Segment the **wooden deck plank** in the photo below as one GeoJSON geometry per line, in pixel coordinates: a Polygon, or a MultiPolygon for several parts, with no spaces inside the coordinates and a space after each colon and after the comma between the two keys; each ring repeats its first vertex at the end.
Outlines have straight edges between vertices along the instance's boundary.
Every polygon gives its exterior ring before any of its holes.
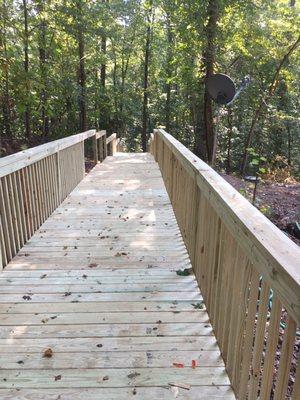
{"type": "MultiPolygon", "coordinates": [[[[176,391],[168,386],[163,387],[156,387],[122,388],[122,390],[115,388],[63,389],[22,389],[0,390],[1,399],[6,400],[69,400],[73,399],[82,400],[126,400],[130,399],[139,400],[174,400],[176,391]]],[[[210,400],[234,400],[235,398],[229,386],[201,386],[201,396],[198,387],[192,387],[190,390],[178,389],[177,399],[182,400],[197,400],[201,399],[210,400]]]]}
{"type": "Polygon", "coordinates": [[[95,167],[54,212],[9,264],[0,276],[0,397],[7,400],[63,399],[144,399],[235,399],[221,357],[194,275],[180,276],[177,271],[191,266],[176,220],[157,165],[149,154],[118,154],[95,167]],[[191,384],[191,390],[178,389],[178,393],[169,383],[191,384]],[[51,348],[51,358],[44,357],[44,351],[51,348]],[[176,363],[183,363],[185,368],[177,368],[176,363]],[[196,368],[192,368],[192,360],[196,361],[196,368]]]}
{"type": "Polygon", "coordinates": [[[122,365],[122,368],[146,368],[150,366],[153,368],[168,368],[172,367],[175,361],[182,363],[188,367],[190,367],[193,359],[200,367],[217,367],[224,366],[223,361],[218,351],[200,350],[194,351],[157,351],[139,352],[135,351],[131,352],[104,352],[100,353],[96,351],[92,352],[84,352],[68,353],[56,352],[51,358],[41,357],[41,353],[18,353],[14,354],[8,353],[2,353],[0,356],[0,369],[14,369],[19,368],[23,370],[30,369],[56,369],[87,368],[95,369],[102,368],[118,368],[122,365]]]}

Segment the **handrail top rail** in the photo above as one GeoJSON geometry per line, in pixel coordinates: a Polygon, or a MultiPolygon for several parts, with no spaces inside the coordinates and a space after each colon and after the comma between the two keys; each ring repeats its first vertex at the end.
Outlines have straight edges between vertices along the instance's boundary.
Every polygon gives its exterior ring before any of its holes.
{"type": "Polygon", "coordinates": [[[99,130],[101,131],[97,131],[95,134],[96,139],[98,139],[106,135],[106,130],[99,130]]]}
{"type": "Polygon", "coordinates": [[[108,144],[115,139],[116,139],[117,135],[118,134],[114,133],[112,134],[106,139],[106,143],[108,144]]]}
{"type": "Polygon", "coordinates": [[[222,216],[222,218],[236,234],[235,238],[248,255],[249,259],[257,268],[259,272],[268,282],[271,288],[276,290],[284,305],[293,316],[296,322],[300,324],[300,248],[255,207],[212,168],[189,150],[180,142],[162,129],[156,129],[155,132],[162,138],[164,142],[179,159],[189,174],[196,177],[197,184],[204,192],[207,197],[222,216]]]}
{"type": "Polygon", "coordinates": [[[65,138],[58,139],[35,147],[27,149],[11,155],[1,158],[0,159],[0,178],[32,164],[46,157],[54,154],[62,150],[85,140],[95,135],[97,130],[93,129],[84,132],[69,136],[65,138]]]}

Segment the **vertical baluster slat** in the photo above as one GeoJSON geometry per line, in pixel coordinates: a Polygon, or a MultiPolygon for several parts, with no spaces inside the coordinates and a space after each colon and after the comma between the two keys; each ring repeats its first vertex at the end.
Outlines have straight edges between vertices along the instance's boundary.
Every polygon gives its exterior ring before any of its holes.
{"type": "Polygon", "coordinates": [[[260,396],[263,398],[269,398],[271,393],[273,378],[275,356],[278,343],[279,331],[279,327],[281,316],[282,310],[282,306],[279,300],[275,294],[273,294],[271,313],[271,315],[268,330],[267,345],[263,367],[262,379],[260,396]]]}
{"type": "Polygon", "coordinates": [[[296,330],[297,329],[295,321],[289,316],[287,316],[286,326],[284,334],[284,338],[282,347],[278,374],[276,384],[275,395],[274,400],[280,400],[285,398],[287,392],[287,388],[289,377],[290,370],[291,366],[291,360],[293,352],[295,342],[296,330]]]}

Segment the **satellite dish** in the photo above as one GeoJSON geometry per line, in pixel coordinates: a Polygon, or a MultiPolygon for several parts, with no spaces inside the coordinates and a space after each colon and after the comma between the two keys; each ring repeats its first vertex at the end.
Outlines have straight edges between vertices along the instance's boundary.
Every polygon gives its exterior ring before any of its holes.
{"type": "Polygon", "coordinates": [[[215,74],[206,79],[206,87],[209,94],[216,103],[222,105],[230,103],[234,99],[236,92],[235,84],[230,77],[224,74],[215,74]]]}

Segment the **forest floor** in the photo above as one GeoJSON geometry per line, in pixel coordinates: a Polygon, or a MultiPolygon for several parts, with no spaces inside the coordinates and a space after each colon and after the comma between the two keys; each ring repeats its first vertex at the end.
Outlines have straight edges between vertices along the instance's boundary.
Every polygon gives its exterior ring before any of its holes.
{"type": "MultiPolygon", "coordinates": [[[[259,183],[257,189],[255,205],[268,218],[278,227],[282,230],[296,243],[300,246],[300,239],[295,231],[295,223],[300,221],[300,183],[298,182],[286,184],[287,183],[277,183],[265,181],[259,183]]],[[[222,177],[251,202],[252,202],[253,192],[253,183],[245,181],[244,179],[231,175],[221,174],[222,177]]]]}

